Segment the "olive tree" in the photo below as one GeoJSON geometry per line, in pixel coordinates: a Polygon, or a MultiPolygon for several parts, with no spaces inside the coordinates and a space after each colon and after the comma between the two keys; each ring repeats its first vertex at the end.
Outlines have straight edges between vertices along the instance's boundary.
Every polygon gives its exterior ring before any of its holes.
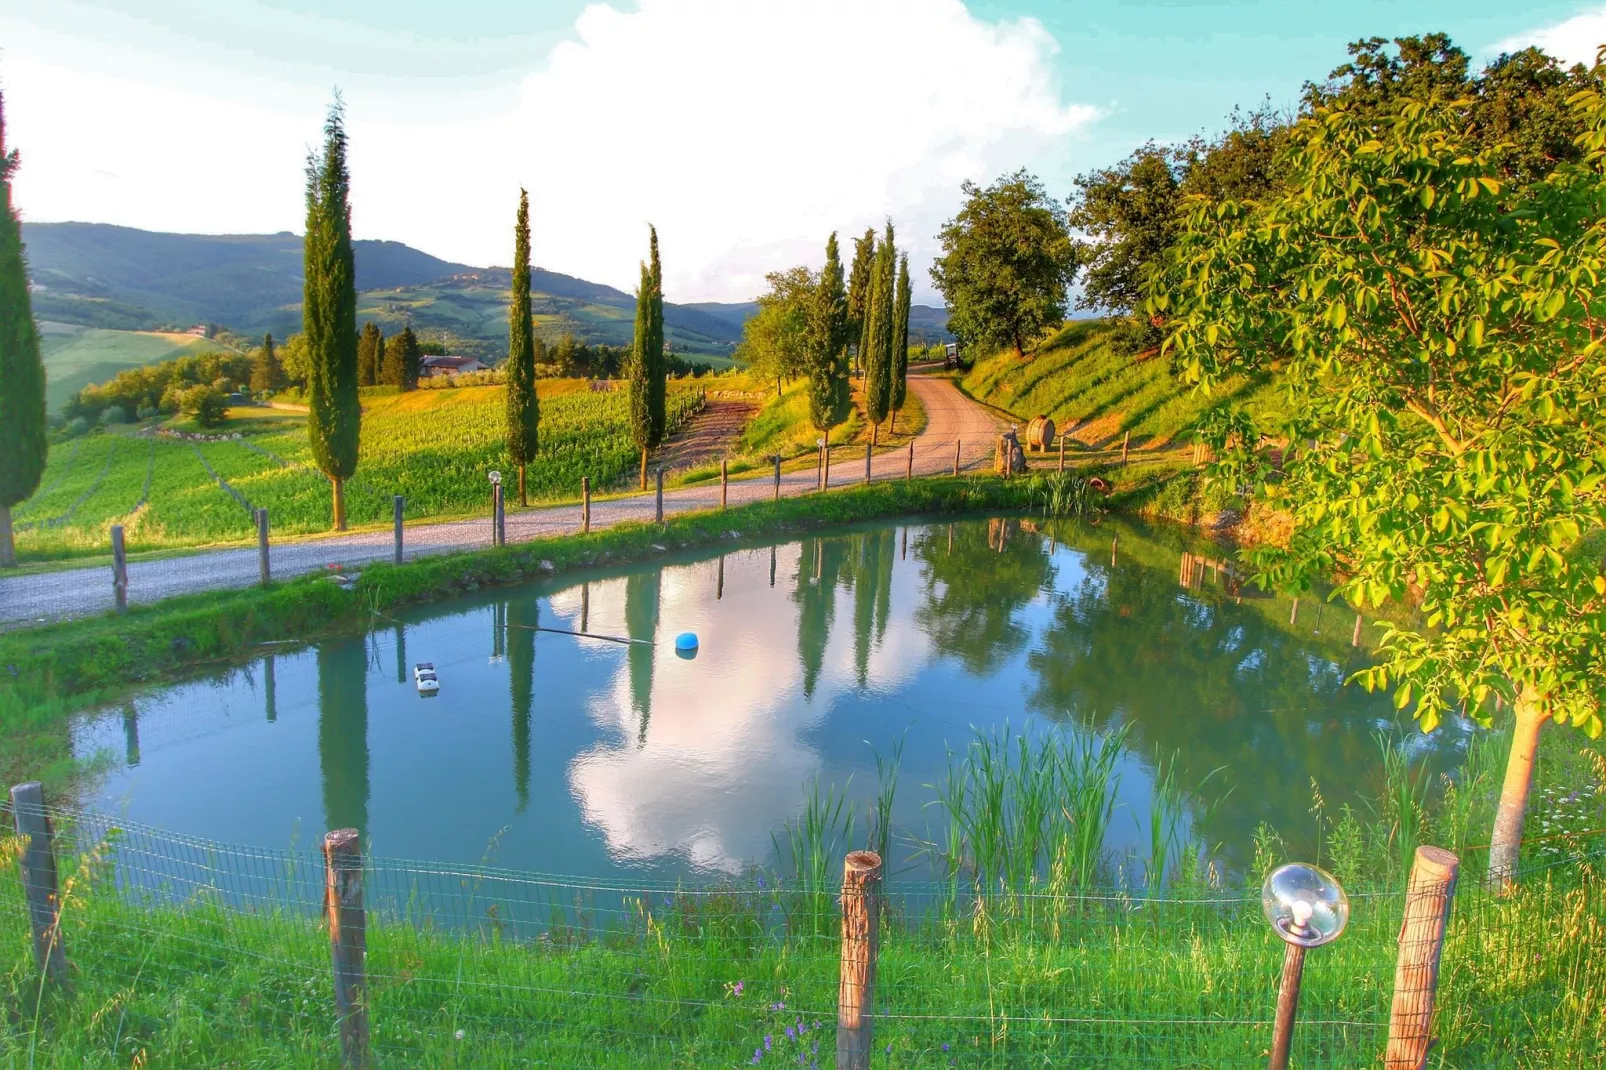
{"type": "MultiPolygon", "coordinates": [[[[1373,109],[1341,99],[1314,109],[1290,133],[1288,182],[1262,200],[1196,200],[1149,307],[1169,322],[1167,344],[1184,376],[1207,387],[1235,371],[1280,368],[1292,412],[1281,469],[1259,464],[1255,482],[1294,522],[1287,544],[1250,554],[1259,572],[1277,586],[1296,590],[1317,573],[1336,577],[1341,592],[1362,607],[1406,598],[1419,604],[1425,628],[1387,626],[1375,666],[1357,674],[1367,688],[1388,688],[1428,732],[1456,708],[1488,725],[1501,706],[1514,710],[1514,734],[1491,841],[1490,878],[1514,880],[1537,745],[1548,721],[1599,734],[1606,653],[1606,580],[1590,543],[1606,521],[1602,476],[1606,469],[1606,222],[1599,207],[1606,196],[1606,99],[1598,84],[1573,100],[1587,124],[1587,156],[1522,185],[1504,180],[1495,149],[1474,139],[1466,119],[1468,100],[1436,95],[1373,109]]],[[[1235,434],[1239,460],[1260,434],[1240,419],[1215,422],[1235,434]]]]}

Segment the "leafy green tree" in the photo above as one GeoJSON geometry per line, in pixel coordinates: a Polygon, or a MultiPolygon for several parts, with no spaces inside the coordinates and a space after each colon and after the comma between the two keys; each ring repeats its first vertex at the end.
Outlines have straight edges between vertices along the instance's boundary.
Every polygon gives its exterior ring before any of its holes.
{"type": "Polygon", "coordinates": [[[856,347],[855,352],[862,375],[862,355],[857,348],[862,338],[875,254],[875,233],[873,227],[868,227],[863,235],[854,241],[854,254],[850,269],[847,290],[846,330],[849,341],[856,347]]]}
{"type": "Polygon", "coordinates": [[[539,404],[535,379],[536,349],[531,308],[530,281],[531,249],[527,192],[521,188],[515,228],[515,247],[510,308],[510,343],[506,369],[507,422],[506,435],[509,458],[517,466],[519,504],[527,507],[526,466],[534,457],[538,448],[539,404]]]}
{"type": "Polygon", "coordinates": [[[893,315],[893,335],[891,343],[890,406],[893,412],[892,427],[896,428],[896,415],[904,405],[907,395],[907,379],[909,324],[912,296],[907,254],[900,255],[893,315]]]}
{"type": "Polygon", "coordinates": [[[1418,633],[1387,626],[1377,665],[1358,676],[1370,688],[1390,688],[1427,731],[1458,707],[1487,724],[1499,697],[1514,708],[1515,732],[1491,841],[1490,876],[1513,880],[1540,729],[1551,720],[1599,734],[1606,663],[1606,584],[1597,552],[1583,553],[1580,541],[1606,524],[1606,370],[1595,327],[1606,308],[1606,94],[1598,85],[1576,98],[1586,158],[1557,165],[1541,183],[1506,182],[1501,151],[1482,143],[1466,120],[1464,96],[1400,96],[1380,104],[1339,95],[1320,104],[1291,131],[1290,181],[1265,201],[1196,201],[1152,310],[1170,317],[1169,345],[1187,378],[1210,386],[1227,374],[1279,364],[1295,415],[1279,479],[1271,466],[1256,466],[1269,496],[1294,522],[1287,547],[1262,549],[1252,560],[1272,584],[1297,590],[1313,574],[1338,575],[1345,595],[1362,606],[1415,596],[1428,626],[1418,633]]]}
{"type": "Polygon", "coordinates": [[[397,335],[385,340],[382,348],[381,361],[378,381],[380,385],[405,388],[405,358],[401,337],[397,335]]]}
{"type": "Polygon", "coordinates": [[[360,431],[354,262],[350,225],[349,180],[343,103],[337,98],[327,116],[322,158],[310,157],[307,164],[305,257],[303,317],[308,355],[308,426],[312,452],[318,466],[331,481],[333,529],[346,530],[344,483],[356,470],[360,431]]]}
{"type": "Polygon", "coordinates": [[[893,353],[896,256],[893,226],[889,219],[882,240],[877,246],[872,269],[869,295],[866,302],[865,326],[860,347],[864,371],[864,400],[867,420],[870,424],[872,445],[876,442],[880,422],[887,418],[892,396],[893,353]]]}
{"type": "Polygon", "coordinates": [[[984,189],[968,181],[961,186],[966,199],[958,215],[947,223],[939,234],[944,254],[933,266],[930,273],[950,312],[948,327],[967,350],[988,350],[1010,346],[1024,359],[1026,347],[1046,329],[1062,323],[1066,308],[1066,292],[1077,268],[1076,248],[1070,236],[1065,211],[1047,195],[1040,181],[1022,169],[984,189]]]}
{"type": "Polygon", "coordinates": [[[304,333],[297,332],[290,335],[276,348],[276,355],[287,384],[298,387],[305,388],[310,372],[310,355],[304,333]]]}
{"type": "Polygon", "coordinates": [[[253,392],[261,394],[272,394],[284,387],[284,374],[276,353],[272,334],[264,334],[262,346],[253,354],[250,378],[250,387],[253,392]]]}
{"type": "Polygon", "coordinates": [[[785,379],[808,373],[808,331],[816,284],[815,277],[805,266],[784,271],[767,273],[766,278],[771,290],[757,298],[758,310],[743,325],[743,342],[736,352],[756,378],[776,381],[777,397],[781,394],[785,379]]]}
{"type": "Polygon", "coordinates": [[[204,428],[215,428],[226,420],[228,406],[226,395],[217,387],[211,384],[200,384],[184,390],[177,397],[179,411],[193,418],[198,425],[204,428]]]}
{"type": "Polygon", "coordinates": [[[387,355],[395,348],[401,376],[400,384],[404,391],[416,390],[422,374],[423,347],[410,326],[404,327],[403,331],[388,342],[386,346],[387,355]]]}
{"type": "Polygon", "coordinates": [[[808,309],[805,345],[805,363],[809,379],[810,419],[816,430],[825,433],[845,419],[851,396],[846,348],[848,339],[847,298],[836,235],[834,231],[827,241],[825,263],[813,292],[808,309]]]}
{"type": "Polygon", "coordinates": [[[667,432],[667,366],[665,358],[665,344],[662,270],[655,226],[650,228],[650,253],[649,268],[652,282],[650,306],[648,354],[651,358],[649,382],[653,441],[655,445],[662,442],[667,432]]]}
{"type": "Polygon", "coordinates": [[[19,221],[11,200],[11,180],[20,160],[16,150],[6,148],[4,118],[4,98],[0,94],[0,430],[0,537],[0,568],[16,565],[11,509],[32,495],[40,484],[47,457],[45,377],[36,325],[33,316],[19,221]]]}
{"type": "Polygon", "coordinates": [[[365,323],[359,336],[357,351],[358,381],[360,387],[369,387],[377,385],[381,382],[381,366],[383,350],[383,336],[379,327],[371,321],[365,323]]]}

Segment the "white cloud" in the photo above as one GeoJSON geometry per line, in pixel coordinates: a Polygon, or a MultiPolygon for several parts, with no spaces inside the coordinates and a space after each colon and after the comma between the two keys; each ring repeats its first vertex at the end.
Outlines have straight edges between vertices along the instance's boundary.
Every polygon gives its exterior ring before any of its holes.
{"type": "MultiPolygon", "coordinates": [[[[517,186],[531,189],[538,264],[630,289],[650,221],[659,227],[670,300],[746,299],[761,289],[764,271],[819,259],[831,229],[846,237],[891,215],[912,258],[918,297],[931,297],[925,273],[940,225],[956,208],[962,179],[989,180],[1025,164],[1055,178],[1069,170],[1068,142],[1098,112],[1063,99],[1053,68],[1058,45],[1034,18],[988,21],[972,15],[960,0],[641,0],[638,9],[596,4],[583,10],[569,39],[528,60],[532,73],[509,89],[443,79],[409,84],[344,75],[352,146],[354,225],[359,237],[398,239],[451,260],[506,264],[517,186]]],[[[0,20],[13,45],[6,67],[7,102],[25,158],[17,198],[28,219],[90,219],[167,230],[221,231],[300,230],[301,155],[318,137],[329,72],[288,68],[245,73],[208,67],[204,50],[183,57],[184,77],[146,45],[73,47],[70,38],[47,27],[0,20]]]]}
{"type": "Polygon", "coordinates": [[[1593,11],[1585,12],[1550,27],[1536,29],[1519,34],[1500,42],[1490,51],[1497,53],[1515,51],[1533,44],[1569,65],[1576,63],[1593,65],[1598,49],[1606,43],[1606,6],[1593,11]]]}

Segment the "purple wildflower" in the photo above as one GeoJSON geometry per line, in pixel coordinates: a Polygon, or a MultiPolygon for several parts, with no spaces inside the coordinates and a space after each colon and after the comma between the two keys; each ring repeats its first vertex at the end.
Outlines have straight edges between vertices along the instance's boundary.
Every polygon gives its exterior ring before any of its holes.
{"type": "Polygon", "coordinates": [[[781,1011],[785,1009],[784,1001],[772,1003],[769,1010],[773,1011],[781,1011]]]}
{"type": "Polygon", "coordinates": [[[732,994],[738,997],[742,995],[744,988],[744,982],[739,980],[733,985],[732,994]]]}
{"type": "Polygon", "coordinates": [[[763,1039],[763,1047],[766,1052],[770,1051],[772,1047],[772,1035],[765,1035],[763,1039]]]}
{"type": "Polygon", "coordinates": [[[751,1064],[756,1065],[760,1063],[762,1058],[762,1051],[756,1048],[754,1054],[751,1060],[751,1064]]]}
{"type": "Polygon", "coordinates": [[[943,1042],[940,1047],[941,1051],[946,1052],[950,1050],[950,1046],[947,1042],[943,1042]]]}
{"type": "Polygon", "coordinates": [[[789,1025],[785,1030],[785,1034],[788,1041],[796,1040],[795,1028],[789,1025]]]}

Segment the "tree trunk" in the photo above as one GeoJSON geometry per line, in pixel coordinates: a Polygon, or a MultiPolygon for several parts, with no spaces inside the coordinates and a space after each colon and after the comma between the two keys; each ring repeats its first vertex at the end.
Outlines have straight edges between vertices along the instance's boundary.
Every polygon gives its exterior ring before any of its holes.
{"type": "Polygon", "coordinates": [[[1519,697],[1514,708],[1515,728],[1502,790],[1491,837],[1488,875],[1489,883],[1508,886],[1516,882],[1524,819],[1541,731],[1546,720],[1536,696],[1531,690],[1525,690],[1519,697]]]}
{"type": "Polygon", "coordinates": [[[1012,338],[1014,349],[1019,360],[1025,360],[1025,355],[1021,341],[1018,336],[1012,338]]]}
{"type": "Polygon", "coordinates": [[[347,530],[344,494],[344,480],[340,477],[331,477],[333,509],[333,528],[337,531],[343,531],[347,530]]]}
{"type": "Polygon", "coordinates": [[[898,413],[898,409],[893,409],[890,415],[889,435],[896,436],[896,418],[898,413]]]}
{"type": "Polygon", "coordinates": [[[521,508],[527,507],[526,480],[526,467],[523,463],[518,466],[518,484],[519,504],[521,508]]]}
{"type": "Polygon", "coordinates": [[[871,445],[872,449],[876,446],[878,439],[879,424],[872,422],[872,432],[871,445]]]}
{"type": "Polygon", "coordinates": [[[644,492],[647,488],[648,449],[644,446],[641,453],[640,470],[640,490],[644,492]]]}
{"type": "Polygon", "coordinates": [[[16,560],[10,506],[0,505],[0,567],[12,567],[16,566],[16,560]]]}
{"type": "Polygon", "coordinates": [[[783,396],[783,380],[779,377],[777,379],[777,397],[779,398],[783,396]]]}

